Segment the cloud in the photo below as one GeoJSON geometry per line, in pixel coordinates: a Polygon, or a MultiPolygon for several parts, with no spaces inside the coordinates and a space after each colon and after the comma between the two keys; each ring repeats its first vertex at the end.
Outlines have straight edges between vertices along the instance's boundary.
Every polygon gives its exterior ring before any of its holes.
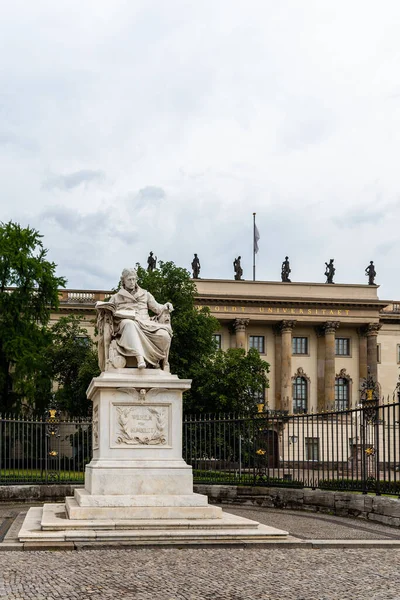
{"type": "Polygon", "coordinates": [[[136,229],[130,225],[128,221],[118,218],[119,211],[114,211],[109,207],[85,214],[70,208],[61,206],[55,206],[48,208],[40,213],[39,218],[41,223],[48,221],[56,224],[62,230],[70,234],[77,234],[91,237],[89,238],[98,240],[100,244],[103,237],[114,237],[126,242],[134,240],[136,229]]]}
{"type": "Polygon", "coordinates": [[[164,189],[160,187],[154,186],[147,186],[139,190],[137,197],[138,201],[146,204],[151,203],[157,203],[166,198],[166,193],[164,189]]]}
{"type": "Polygon", "coordinates": [[[335,224],[339,227],[343,227],[352,228],[360,226],[367,224],[372,224],[380,222],[381,220],[385,218],[385,214],[380,210],[372,210],[369,208],[359,208],[345,213],[339,217],[335,217],[333,220],[335,224]]]}
{"type": "Polygon", "coordinates": [[[41,1],[24,5],[23,14],[16,3],[8,3],[2,12],[0,36],[8,52],[0,54],[0,176],[2,183],[0,206],[2,219],[35,225],[71,287],[114,286],[122,267],[138,262],[145,264],[150,249],[159,257],[189,268],[195,251],[200,256],[203,278],[233,278],[232,259],[240,254],[246,279],[252,277],[252,213],[256,211],[261,240],[256,262],[258,279],[279,281],[281,264],[287,254],[291,259],[293,281],[324,281],[324,262],[334,256],[338,283],[365,283],[364,266],[375,259],[382,297],[400,297],[400,288],[396,279],[398,224],[400,218],[398,160],[400,142],[399,111],[400,71],[398,67],[400,2],[386,0],[386,10],[377,11],[373,2],[364,3],[361,28],[359,2],[342,3],[253,0],[249,11],[244,2],[228,0],[213,2],[99,0],[91,6],[78,0],[60,0],[56,3],[41,1]],[[101,271],[94,278],[93,267],[97,260],[101,271]]]}
{"type": "Polygon", "coordinates": [[[40,215],[41,220],[49,220],[54,222],[62,229],[69,232],[83,233],[88,233],[91,229],[95,231],[96,235],[106,228],[108,223],[108,212],[100,211],[93,214],[87,214],[85,215],[72,209],[61,206],[54,206],[43,211],[40,215]]]}
{"type": "Polygon", "coordinates": [[[98,171],[90,170],[82,170],[64,175],[53,175],[48,177],[42,184],[42,189],[49,190],[57,189],[69,191],[83,184],[87,185],[91,183],[102,183],[105,179],[105,175],[103,171],[97,170],[98,171]]]}

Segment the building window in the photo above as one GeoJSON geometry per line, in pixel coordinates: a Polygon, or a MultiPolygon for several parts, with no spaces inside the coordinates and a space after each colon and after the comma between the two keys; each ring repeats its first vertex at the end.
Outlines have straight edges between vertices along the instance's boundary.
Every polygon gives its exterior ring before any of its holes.
{"type": "Polygon", "coordinates": [[[263,336],[249,336],[249,348],[255,348],[260,354],[264,354],[265,352],[265,337],[263,336]]]}
{"type": "Polygon", "coordinates": [[[396,303],[394,303],[393,306],[393,312],[400,312],[400,304],[396,303]]]}
{"type": "Polygon", "coordinates": [[[292,340],[292,354],[296,355],[300,354],[301,355],[307,355],[308,353],[308,338],[306,337],[293,337],[292,340]]]}
{"type": "Polygon", "coordinates": [[[307,411],[308,390],[307,385],[307,380],[303,377],[296,377],[293,381],[293,413],[306,413],[307,411]]]}
{"type": "Polygon", "coordinates": [[[213,338],[216,344],[217,349],[221,349],[222,345],[222,335],[220,334],[213,334],[213,338]]]}
{"type": "Polygon", "coordinates": [[[377,344],[377,363],[380,364],[381,362],[381,344],[377,344]]]}
{"type": "Polygon", "coordinates": [[[341,377],[337,377],[335,381],[335,410],[340,411],[348,409],[349,405],[349,381],[341,377]]]}
{"type": "Polygon", "coordinates": [[[348,338],[336,338],[335,341],[335,353],[336,355],[345,356],[350,356],[350,339],[348,338]]]}
{"type": "Polygon", "coordinates": [[[397,347],[397,363],[400,363],[400,344],[398,344],[397,347]]]}
{"type": "Polygon", "coordinates": [[[318,461],[319,459],[319,438],[307,437],[305,439],[305,459],[309,461],[318,461]]]}

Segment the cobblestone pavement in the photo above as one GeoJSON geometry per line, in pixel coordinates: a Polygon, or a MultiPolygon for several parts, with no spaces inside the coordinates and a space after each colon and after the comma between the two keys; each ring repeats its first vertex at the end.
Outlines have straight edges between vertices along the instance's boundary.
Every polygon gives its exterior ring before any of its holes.
{"type": "Polygon", "coordinates": [[[10,600],[103,600],[120,598],[126,600],[223,600],[366,600],[381,600],[400,599],[399,550],[327,550],[293,549],[281,550],[249,548],[245,549],[129,549],[88,550],[73,552],[1,552],[0,557],[0,598],[10,600]]]}
{"type": "MultiPolygon", "coordinates": [[[[201,549],[116,548],[69,551],[50,551],[0,552],[0,600],[103,600],[120,598],[124,600],[342,600],[400,600],[400,549],[370,549],[250,548],[218,548],[201,549]]],[[[308,538],[365,539],[391,539],[400,537],[398,530],[364,521],[311,513],[225,506],[224,509],[281,528],[288,529],[296,537],[308,538]]],[[[16,512],[27,509],[27,505],[0,507],[0,520],[16,512]]]]}
{"type": "Polygon", "coordinates": [[[292,536],[302,539],[338,539],[377,540],[400,539],[400,530],[395,528],[362,519],[335,516],[321,513],[246,507],[235,507],[223,505],[223,510],[241,516],[288,531],[292,536]]]}

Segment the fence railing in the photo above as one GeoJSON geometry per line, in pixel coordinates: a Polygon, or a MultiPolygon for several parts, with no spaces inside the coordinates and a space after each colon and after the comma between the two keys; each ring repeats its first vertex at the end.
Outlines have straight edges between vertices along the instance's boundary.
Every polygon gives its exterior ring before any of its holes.
{"type": "MultiPolygon", "coordinates": [[[[183,423],[183,459],[192,466],[195,483],[306,487],[337,490],[353,490],[400,495],[400,404],[396,402],[383,405],[366,405],[347,411],[291,415],[271,411],[250,416],[220,415],[186,416],[183,423]]],[[[46,418],[26,418],[10,415],[0,416],[0,485],[39,483],[83,483],[85,465],[90,461],[92,453],[92,427],[90,419],[75,419],[63,420],[56,415],[56,411],[50,411],[46,418]]]]}
{"type": "Polygon", "coordinates": [[[251,416],[217,415],[187,416],[184,422],[183,436],[184,458],[193,468],[195,483],[239,484],[321,488],[325,489],[370,491],[400,495],[400,453],[399,402],[385,405],[366,405],[352,410],[314,414],[279,415],[267,412],[251,416]]]}
{"type": "Polygon", "coordinates": [[[85,465],[90,461],[92,452],[92,429],[91,420],[79,419],[62,420],[53,415],[57,412],[49,410],[49,414],[42,418],[25,418],[20,416],[6,415],[0,416],[0,485],[40,483],[83,483],[85,465]]]}

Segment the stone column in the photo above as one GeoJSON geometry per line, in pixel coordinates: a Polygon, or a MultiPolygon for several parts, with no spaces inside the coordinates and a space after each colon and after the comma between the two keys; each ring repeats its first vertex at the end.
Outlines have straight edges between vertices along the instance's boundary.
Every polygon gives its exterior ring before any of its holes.
{"type": "Polygon", "coordinates": [[[242,348],[246,350],[246,328],[249,323],[249,319],[243,319],[239,318],[234,320],[233,325],[234,330],[236,335],[236,348],[242,348]]]}
{"type": "Polygon", "coordinates": [[[325,374],[324,398],[325,410],[334,410],[335,402],[335,332],[341,323],[338,322],[330,321],[323,324],[323,329],[325,333],[325,363],[324,368],[325,374]]]}
{"type": "Polygon", "coordinates": [[[367,362],[371,375],[377,383],[377,336],[381,326],[379,323],[372,323],[367,326],[366,330],[367,342],[367,362]]]}
{"type": "Polygon", "coordinates": [[[274,408],[277,410],[282,410],[281,383],[281,372],[282,350],[282,345],[281,328],[279,324],[273,327],[275,339],[275,366],[274,370],[275,374],[275,391],[274,389],[275,404],[274,408]]]}
{"type": "Polygon", "coordinates": [[[282,410],[292,410],[292,383],[291,379],[292,373],[291,374],[292,340],[292,331],[296,324],[296,321],[287,321],[285,320],[280,322],[281,338],[281,404],[282,410]]]}
{"type": "Polygon", "coordinates": [[[317,412],[319,413],[325,411],[325,331],[321,326],[317,326],[315,329],[317,336],[317,412]]]}
{"type": "Polygon", "coordinates": [[[368,375],[367,369],[368,365],[367,356],[367,345],[366,328],[358,328],[359,340],[359,377],[360,381],[367,378],[367,373],[368,375]]]}

